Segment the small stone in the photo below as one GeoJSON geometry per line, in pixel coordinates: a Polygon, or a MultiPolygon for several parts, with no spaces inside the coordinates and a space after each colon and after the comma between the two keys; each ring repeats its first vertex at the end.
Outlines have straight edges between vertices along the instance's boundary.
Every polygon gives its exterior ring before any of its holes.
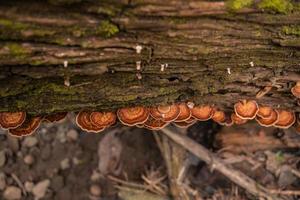
{"type": "Polygon", "coordinates": [[[78,135],[79,136],[77,131],[73,129],[72,129],[68,131],[66,135],[68,140],[71,141],[76,141],[78,139],[78,135]]]}
{"type": "Polygon", "coordinates": [[[58,128],[58,131],[56,135],[56,137],[61,143],[65,143],[66,141],[66,135],[64,131],[63,133],[64,129],[63,131],[61,127],[59,130],[58,128]]]}
{"type": "Polygon", "coordinates": [[[51,145],[50,144],[46,144],[41,150],[40,156],[41,154],[41,159],[46,160],[48,160],[50,158],[51,154],[51,145]]]}
{"type": "Polygon", "coordinates": [[[64,180],[62,176],[56,175],[58,176],[55,176],[52,178],[50,187],[56,192],[60,191],[64,186],[64,180]]]}
{"type": "Polygon", "coordinates": [[[68,158],[66,158],[60,162],[61,169],[64,170],[70,168],[70,159],[68,158]]]}
{"type": "Polygon", "coordinates": [[[0,190],[4,190],[6,186],[6,178],[5,174],[1,172],[0,175],[0,190]]]}
{"type": "Polygon", "coordinates": [[[17,200],[21,199],[22,195],[21,194],[21,189],[17,188],[19,187],[12,186],[10,186],[6,188],[3,194],[4,199],[9,200],[17,200]]]}
{"type": "Polygon", "coordinates": [[[32,136],[28,136],[30,137],[26,137],[23,142],[23,145],[29,148],[36,146],[38,142],[37,138],[32,136]]]}
{"type": "Polygon", "coordinates": [[[90,178],[92,182],[96,182],[100,180],[101,178],[101,174],[96,170],[94,170],[90,178]]]}
{"type": "Polygon", "coordinates": [[[34,157],[33,156],[29,154],[30,155],[26,155],[24,158],[24,163],[28,165],[32,165],[34,162],[34,157]]]}
{"type": "Polygon", "coordinates": [[[27,192],[31,192],[34,186],[34,183],[29,181],[26,181],[24,184],[25,189],[27,192]]]}
{"type": "Polygon", "coordinates": [[[50,180],[46,179],[47,180],[44,180],[38,183],[32,188],[32,192],[35,197],[35,199],[40,199],[44,197],[50,184],[50,180]]]}
{"type": "Polygon", "coordinates": [[[18,151],[16,155],[18,156],[16,157],[22,158],[23,157],[23,153],[20,151],[18,151]]]}
{"type": "Polygon", "coordinates": [[[98,197],[101,196],[101,187],[100,189],[99,185],[93,185],[90,187],[90,191],[91,195],[98,197]]]}
{"type": "Polygon", "coordinates": [[[76,157],[74,157],[73,159],[72,157],[72,161],[74,165],[78,165],[82,162],[76,157]]]}
{"type": "Polygon", "coordinates": [[[297,181],[297,177],[295,177],[293,173],[291,171],[290,167],[287,165],[283,165],[280,169],[278,180],[278,184],[280,188],[284,188],[292,184],[296,181],[297,181]]]}
{"type": "Polygon", "coordinates": [[[19,149],[20,148],[19,139],[8,134],[7,135],[7,140],[9,148],[14,152],[17,152],[19,149]]]}
{"type": "Polygon", "coordinates": [[[6,162],[6,157],[4,149],[3,151],[0,151],[0,167],[3,167],[4,166],[6,162]]]}

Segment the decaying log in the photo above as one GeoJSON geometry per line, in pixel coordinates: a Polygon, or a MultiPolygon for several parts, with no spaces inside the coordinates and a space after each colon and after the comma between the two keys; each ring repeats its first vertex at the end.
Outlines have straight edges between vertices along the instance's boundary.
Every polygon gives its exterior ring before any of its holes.
{"type": "Polygon", "coordinates": [[[111,110],[130,105],[150,105],[187,100],[197,103],[213,103],[225,109],[232,109],[233,104],[239,99],[254,99],[258,92],[268,86],[273,88],[265,95],[257,99],[259,103],[300,111],[295,98],[289,91],[294,82],[300,80],[300,42],[299,35],[300,13],[296,10],[282,14],[263,11],[257,8],[242,9],[230,14],[224,1],[200,1],[186,0],[170,1],[146,0],[117,1],[113,0],[94,1],[61,1],[67,4],[53,4],[54,0],[48,2],[44,0],[19,1],[14,0],[1,2],[0,9],[0,112],[22,110],[34,115],[65,111],[78,111],[82,109],[101,110],[111,110]]]}

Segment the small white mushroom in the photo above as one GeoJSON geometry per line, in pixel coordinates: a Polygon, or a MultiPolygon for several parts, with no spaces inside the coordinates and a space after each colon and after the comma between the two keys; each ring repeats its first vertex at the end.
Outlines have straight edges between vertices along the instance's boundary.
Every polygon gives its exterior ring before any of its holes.
{"type": "Polygon", "coordinates": [[[187,102],[187,106],[191,109],[196,105],[192,102],[187,102]]]}
{"type": "Polygon", "coordinates": [[[227,68],[227,73],[230,74],[231,74],[231,68],[227,68]]]}
{"type": "Polygon", "coordinates": [[[136,70],[139,71],[141,70],[141,61],[136,61],[136,70]]]}
{"type": "Polygon", "coordinates": [[[136,48],[136,53],[139,54],[141,53],[143,47],[141,45],[137,45],[136,48]]]}
{"type": "Polygon", "coordinates": [[[67,68],[68,66],[68,61],[66,59],[63,63],[64,67],[67,68]]]}
{"type": "Polygon", "coordinates": [[[254,62],[252,61],[249,63],[251,67],[254,67],[254,62]]]}
{"type": "Polygon", "coordinates": [[[136,73],[137,78],[140,80],[142,79],[142,77],[141,73],[136,73]]]}
{"type": "Polygon", "coordinates": [[[66,77],[64,80],[64,85],[68,87],[70,86],[70,81],[69,77],[66,77]]]}
{"type": "Polygon", "coordinates": [[[165,65],[163,64],[162,63],[160,71],[162,71],[163,72],[165,68],[165,65]]]}

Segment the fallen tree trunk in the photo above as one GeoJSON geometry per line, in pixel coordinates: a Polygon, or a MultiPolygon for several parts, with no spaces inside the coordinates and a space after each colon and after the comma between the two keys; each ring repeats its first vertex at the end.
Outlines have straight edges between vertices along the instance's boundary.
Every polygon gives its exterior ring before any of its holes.
{"type": "Polygon", "coordinates": [[[283,14],[268,13],[257,9],[243,9],[230,14],[224,1],[160,1],[156,0],[109,1],[92,2],[79,0],[72,4],[55,5],[42,1],[12,1],[0,3],[0,112],[21,110],[33,114],[44,114],[62,111],[77,111],[84,109],[110,110],[130,105],[150,105],[187,100],[193,101],[197,104],[206,103],[214,104],[229,110],[238,99],[255,99],[258,92],[267,86],[272,88],[267,94],[256,100],[260,103],[300,111],[296,98],[289,92],[295,81],[300,81],[300,39],[299,35],[300,14],[297,10],[283,14]]]}

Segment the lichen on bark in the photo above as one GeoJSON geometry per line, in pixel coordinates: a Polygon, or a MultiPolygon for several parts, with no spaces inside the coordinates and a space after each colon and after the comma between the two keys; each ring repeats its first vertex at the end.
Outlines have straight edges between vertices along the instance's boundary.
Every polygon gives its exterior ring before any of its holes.
{"type": "Polygon", "coordinates": [[[190,100],[197,104],[208,103],[215,104],[229,111],[234,103],[241,98],[254,99],[257,92],[269,84],[274,86],[270,93],[263,98],[256,100],[260,103],[300,111],[289,90],[299,78],[300,42],[297,25],[300,21],[300,14],[296,12],[271,11],[262,12],[249,2],[235,5],[235,12],[228,13],[228,7],[222,2],[203,1],[203,2],[192,1],[189,8],[184,1],[169,2],[135,1],[122,1],[78,2],[67,6],[63,4],[40,6],[46,2],[36,1],[26,10],[27,3],[19,1],[7,2],[0,6],[0,70],[0,112],[22,110],[34,115],[63,111],[78,111],[82,109],[97,110],[112,110],[122,107],[136,105],[156,105],[190,100]],[[135,48],[140,45],[142,49],[139,54],[135,48]],[[65,85],[66,78],[70,81],[70,86],[65,85]],[[139,62],[142,70],[136,70],[139,62]],[[251,8],[243,10],[242,7],[251,8]]]}

